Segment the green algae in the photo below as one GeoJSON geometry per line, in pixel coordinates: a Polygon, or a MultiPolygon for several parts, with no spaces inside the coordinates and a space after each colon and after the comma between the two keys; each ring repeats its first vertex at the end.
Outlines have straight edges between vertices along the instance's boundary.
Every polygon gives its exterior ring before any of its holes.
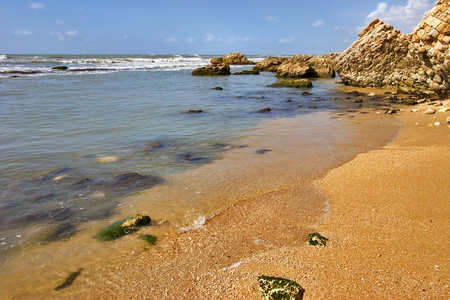
{"type": "Polygon", "coordinates": [[[157,237],[152,235],[146,234],[142,235],[140,235],[139,238],[143,240],[152,245],[155,245],[157,241],[157,237]]]}
{"type": "Polygon", "coordinates": [[[97,233],[94,237],[102,242],[115,240],[125,235],[133,233],[139,230],[140,226],[151,225],[151,218],[148,216],[142,216],[138,214],[134,217],[121,220],[113,223],[106,228],[97,233]]]}
{"type": "Polygon", "coordinates": [[[261,295],[263,300],[274,300],[278,299],[283,300],[301,300],[305,291],[299,284],[293,281],[283,278],[266,276],[262,275],[258,277],[258,278],[261,295]]]}
{"type": "Polygon", "coordinates": [[[318,233],[310,233],[307,238],[308,242],[310,245],[319,246],[326,246],[326,244],[328,240],[329,239],[323,236],[318,233]]]}

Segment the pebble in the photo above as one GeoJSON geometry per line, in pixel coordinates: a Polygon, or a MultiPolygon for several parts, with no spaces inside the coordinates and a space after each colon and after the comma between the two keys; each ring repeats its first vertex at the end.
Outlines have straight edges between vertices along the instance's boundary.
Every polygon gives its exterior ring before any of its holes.
{"type": "Polygon", "coordinates": [[[433,108],[429,108],[427,109],[422,113],[425,114],[435,114],[436,112],[437,111],[433,108]]]}

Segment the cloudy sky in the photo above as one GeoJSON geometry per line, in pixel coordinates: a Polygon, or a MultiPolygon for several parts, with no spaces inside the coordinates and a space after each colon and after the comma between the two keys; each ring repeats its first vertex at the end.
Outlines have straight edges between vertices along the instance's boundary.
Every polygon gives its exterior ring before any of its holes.
{"type": "Polygon", "coordinates": [[[356,38],[359,31],[377,17],[394,26],[405,33],[410,33],[423,17],[435,4],[436,0],[316,0],[126,0],[40,0],[36,2],[21,0],[0,0],[0,54],[220,54],[232,52],[241,52],[247,54],[319,54],[344,51],[356,38]]]}

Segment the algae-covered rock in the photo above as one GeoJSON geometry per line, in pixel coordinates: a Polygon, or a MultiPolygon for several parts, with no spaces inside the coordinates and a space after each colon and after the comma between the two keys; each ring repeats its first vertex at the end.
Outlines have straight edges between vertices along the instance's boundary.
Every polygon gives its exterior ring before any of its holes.
{"type": "Polygon", "coordinates": [[[265,300],[283,299],[290,300],[301,300],[305,291],[299,284],[293,281],[284,278],[272,277],[262,275],[258,277],[258,278],[262,299],[265,300]]]}
{"type": "Polygon", "coordinates": [[[198,68],[192,71],[192,75],[197,76],[218,76],[229,75],[231,74],[230,70],[230,66],[227,64],[222,64],[224,63],[220,64],[216,64],[198,68]]]}
{"type": "Polygon", "coordinates": [[[155,245],[157,241],[157,237],[152,235],[146,234],[142,235],[140,235],[139,238],[143,240],[152,245],[155,245]]]}
{"type": "Polygon", "coordinates": [[[323,236],[318,233],[311,233],[310,235],[309,233],[307,240],[308,238],[308,243],[311,245],[318,246],[316,245],[322,246],[326,246],[326,244],[328,240],[329,239],[323,236]]]}
{"type": "Polygon", "coordinates": [[[93,237],[103,242],[106,241],[111,241],[120,238],[125,235],[136,232],[140,229],[140,226],[151,225],[151,218],[148,216],[143,216],[137,213],[136,217],[124,219],[116,222],[110,225],[106,228],[102,230],[93,237]]]}
{"type": "Polygon", "coordinates": [[[281,79],[277,81],[277,82],[267,86],[268,87],[281,87],[300,88],[311,88],[312,86],[312,82],[308,79],[281,79]]]}
{"type": "Polygon", "coordinates": [[[258,75],[261,73],[257,70],[253,70],[255,69],[251,70],[245,70],[238,72],[233,73],[233,75],[258,75]]]}

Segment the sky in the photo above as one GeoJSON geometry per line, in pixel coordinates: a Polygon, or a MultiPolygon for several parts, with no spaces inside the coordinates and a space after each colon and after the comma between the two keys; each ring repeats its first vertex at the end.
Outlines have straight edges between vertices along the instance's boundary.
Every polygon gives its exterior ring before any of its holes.
{"type": "Polygon", "coordinates": [[[246,0],[40,0],[35,1],[18,0],[0,0],[0,54],[225,54],[230,53],[287,55],[300,54],[322,54],[343,51],[358,38],[358,33],[375,18],[380,18],[406,34],[411,33],[423,17],[434,5],[436,0],[246,0]]]}

